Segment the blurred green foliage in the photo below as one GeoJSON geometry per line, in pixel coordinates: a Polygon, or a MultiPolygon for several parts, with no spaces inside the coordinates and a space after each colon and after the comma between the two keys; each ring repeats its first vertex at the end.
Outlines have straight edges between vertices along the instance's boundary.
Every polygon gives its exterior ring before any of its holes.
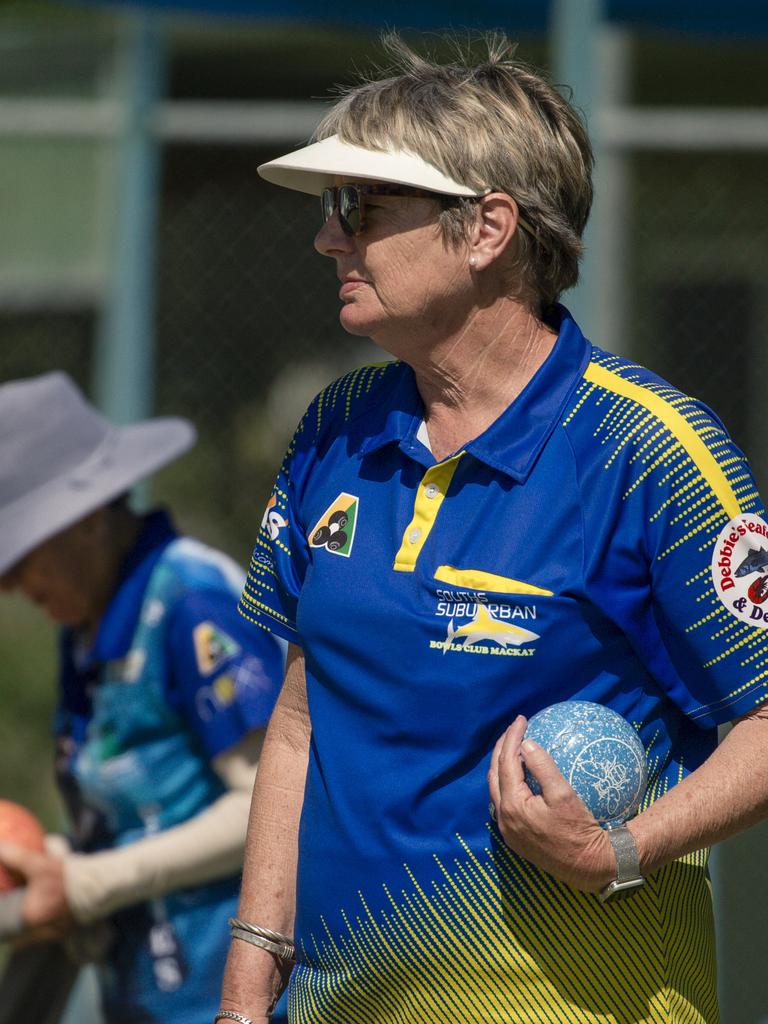
{"type": "Polygon", "coordinates": [[[1,626],[2,648],[0,666],[0,797],[25,804],[41,818],[48,829],[61,830],[62,826],[60,807],[55,792],[53,776],[53,745],[50,727],[55,700],[55,632],[39,611],[17,597],[2,597],[1,626]]]}

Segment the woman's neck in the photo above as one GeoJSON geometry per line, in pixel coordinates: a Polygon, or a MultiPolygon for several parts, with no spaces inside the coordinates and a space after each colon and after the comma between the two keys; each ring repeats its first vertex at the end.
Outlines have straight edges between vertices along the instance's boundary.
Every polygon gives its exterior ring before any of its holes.
{"type": "Polygon", "coordinates": [[[490,426],[523,390],[550,353],[556,339],[556,334],[521,305],[510,300],[503,300],[486,309],[479,309],[458,335],[447,338],[424,351],[409,355],[407,360],[414,370],[419,391],[425,406],[425,419],[432,452],[438,461],[455,452],[490,426]]]}

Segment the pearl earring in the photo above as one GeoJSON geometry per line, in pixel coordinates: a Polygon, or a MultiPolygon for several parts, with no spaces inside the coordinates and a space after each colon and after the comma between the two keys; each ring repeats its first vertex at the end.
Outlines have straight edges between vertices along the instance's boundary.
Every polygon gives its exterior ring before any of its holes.
{"type": "Polygon", "coordinates": [[[469,258],[469,266],[474,268],[477,264],[477,259],[474,255],[469,258]]]}

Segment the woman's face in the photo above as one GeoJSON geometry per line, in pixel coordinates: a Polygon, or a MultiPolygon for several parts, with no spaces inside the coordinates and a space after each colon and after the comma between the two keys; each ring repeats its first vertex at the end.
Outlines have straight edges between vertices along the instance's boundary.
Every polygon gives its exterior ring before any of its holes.
{"type": "Polygon", "coordinates": [[[395,196],[365,196],[365,226],[359,235],[349,236],[342,231],[337,212],[322,226],[315,239],[316,251],[335,259],[341,286],[339,296],[343,304],[340,316],[341,325],[352,334],[371,337],[396,355],[397,340],[415,331],[443,334],[462,322],[471,292],[466,252],[445,242],[438,221],[440,209],[438,202],[432,199],[395,196]]]}
{"type": "Polygon", "coordinates": [[[103,562],[97,540],[100,531],[92,516],[88,516],[39,545],[0,578],[0,591],[11,592],[17,590],[43,610],[51,620],[60,625],[82,628],[92,625],[97,621],[103,606],[103,562]]]}

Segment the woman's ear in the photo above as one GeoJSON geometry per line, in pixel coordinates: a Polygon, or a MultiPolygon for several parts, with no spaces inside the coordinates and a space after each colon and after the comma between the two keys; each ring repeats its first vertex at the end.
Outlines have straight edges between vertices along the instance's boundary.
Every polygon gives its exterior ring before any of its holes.
{"type": "Polygon", "coordinates": [[[517,204],[514,199],[505,193],[497,192],[485,196],[478,204],[478,213],[470,235],[469,258],[472,269],[479,271],[485,269],[502,256],[507,249],[519,227],[519,212],[517,204]]]}

